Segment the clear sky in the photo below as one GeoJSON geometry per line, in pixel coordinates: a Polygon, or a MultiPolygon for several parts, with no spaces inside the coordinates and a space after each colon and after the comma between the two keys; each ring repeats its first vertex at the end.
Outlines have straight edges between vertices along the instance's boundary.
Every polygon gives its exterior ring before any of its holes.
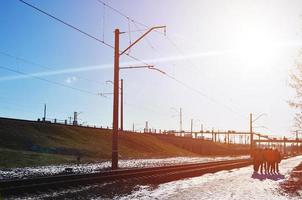
{"type": "MultiPolygon", "coordinates": [[[[279,135],[290,135],[294,110],[287,103],[295,94],[289,86],[289,72],[293,68],[302,44],[301,36],[302,20],[302,1],[272,0],[245,1],[239,0],[189,0],[185,1],[175,0],[138,0],[108,1],[104,2],[130,17],[149,26],[167,25],[167,37],[159,32],[153,32],[131,49],[130,54],[153,65],[186,84],[186,86],[157,72],[145,69],[121,71],[121,76],[124,80],[125,90],[125,128],[131,129],[134,122],[137,129],[143,129],[145,121],[149,121],[149,127],[159,129],[178,129],[178,114],[174,109],[183,108],[183,127],[188,130],[190,126],[190,118],[194,119],[194,129],[199,131],[201,122],[205,129],[234,130],[249,130],[249,112],[256,114],[268,113],[258,120],[255,126],[265,126],[269,129],[259,128],[255,131],[279,135]]],[[[17,0],[0,0],[0,112],[0,116],[7,117],[33,119],[41,118],[43,114],[43,103],[47,104],[49,118],[66,119],[75,111],[82,112],[79,117],[81,121],[93,125],[111,126],[112,118],[112,96],[105,98],[95,94],[103,92],[112,92],[112,86],[105,81],[113,79],[113,49],[105,46],[36,11],[17,0]]],[[[129,20],[95,0],[26,0],[30,3],[44,10],[108,43],[113,44],[113,32],[115,28],[128,32],[120,36],[122,50],[143,33],[146,28],[129,20]]],[[[138,63],[124,55],[121,59],[121,66],[138,63]]]]}

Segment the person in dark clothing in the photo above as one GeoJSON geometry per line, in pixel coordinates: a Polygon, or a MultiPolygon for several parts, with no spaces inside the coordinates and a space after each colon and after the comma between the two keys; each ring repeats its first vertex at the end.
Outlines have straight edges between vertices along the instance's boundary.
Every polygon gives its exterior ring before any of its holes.
{"type": "Polygon", "coordinates": [[[258,156],[259,158],[259,150],[258,149],[254,149],[252,152],[252,156],[253,164],[254,173],[256,173],[258,171],[259,165],[258,156]]]}
{"type": "Polygon", "coordinates": [[[273,174],[274,172],[275,174],[275,162],[276,158],[275,157],[275,153],[273,149],[268,149],[268,156],[269,170],[268,169],[269,173],[273,174]]]}
{"type": "Polygon", "coordinates": [[[279,173],[279,162],[280,164],[282,157],[281,159],[281,155],[279,151],[277,150],[279,149],[275,149],[274,152],[276,161],[275,159],[275,167],[276,173],[279,173]]]}
{"type": "Polygon", "coordinates": [[[263,150],[261,149],[255,149],[253,152],[253,160],[254,172],[257,172],[257,174],[260,168],[260,172],[263,173],[264,161],[263,150]]]}
{"type": "Polygon", "coordinates": [[[263,174],[263,168],[265,168],[264,164],[265,166],[264,154],[264,150],[263,149],[259,149],[259,155],[258,153],[259,159],[258,157],[259,163],[259,165],[260,173],[263,174]]]}
{"type": "Polygon", "coordinates": [[[263,152],[264,160],[265,175],[266,174],[270,173],[269,172],[269,167],[270,169],[269,165],[269,161],[268,163],[269,157],[269,152],[267,148],[265,148],[263,152]]]}

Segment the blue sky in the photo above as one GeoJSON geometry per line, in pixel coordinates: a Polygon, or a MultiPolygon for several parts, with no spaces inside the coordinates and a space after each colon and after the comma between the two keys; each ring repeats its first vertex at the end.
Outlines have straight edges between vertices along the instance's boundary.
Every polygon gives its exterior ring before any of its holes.
{"type": "MultiPolygon", "coordinates": [[[[258,123],[269,128],[256,131],[285,135],[290,133],[294,111],[287,105],[287,101],[292,98],[294,93],[288,86],[288,74],[293,67],[301,46],[301,27],[302,1],[199,1],[195,0],[185,1],[146,1],[104,1],[129,16],[149,26],[160,25],[167,25],[167,37],[155,32],[151,34],[131,50],[131,54],[165,71],[188,85],[190,89],[154,71],[144,70],[135,70],[121,71],[121,76],[125,82],[125,127],[131,129],[133,121],[138,129],[143,128],[145,121],[149,121],[150,127],[160,129],[178,129],[177,113],[172,108],[183,108],[185,129],[189,129],[190,119],[195,119],[195,130],[203,123],[206,129],[234,130],[248,130],[248,118],[250,111],[256,114],[267,113],[266,117],[261,118],[258,123]]],[[[110,127],[112,119],[112,99],[94,95],[100,92],[112,92],[112,86],[104,82],[112,79],[113,50],[45,16],[16,0],[0,0],[0,22],[1,26],[0,49],[0,66],[65,85],[66,87],[29,77],[14,77],[19,74],[0,68],[0,106],[1,116],[6,117],[33,119],[41,118],[43,113],[43,103],[47,104],[49,118],[66,119],[75,111],[83,112],[79,117],[82,122],[110,127]],[[82,92],[67,87],[71,87],[86,91],[82,92]]],[[[58,0],[46,1],[28,0],[28,2],[84,30],[108,43],[113,45],[113,30],[118,27],[123,31],[134,30],[145,28],[135,24],[94,0],[58,0]]],[[[121,37],[121,50],[129,44],[129,35],[124,33],[121,37]]],[[[121,65],[125,66],[134,61],[123,55],[121,65]]],[[[142,33],[132,31],[130,39],[132,41],[142,33]]]]}

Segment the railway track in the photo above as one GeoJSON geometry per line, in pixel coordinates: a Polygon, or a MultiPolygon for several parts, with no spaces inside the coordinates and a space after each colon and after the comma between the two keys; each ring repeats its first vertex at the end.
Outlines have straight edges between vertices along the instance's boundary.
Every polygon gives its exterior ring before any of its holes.
{"type": "Polygon", "coordinates": [[[43,177],[32,178],[16,180],[0,181],[0,194],[3,196],[44,191],[46,190],[73,186],[78,185],[84,185],[96,183],[101,183],[121,181],[128,181],[141,183],[144,182],[159,183],[191,177],[198,176],[207,173],[211,173],[223,170],[227,170],[247,166],[251,164],[251,159],[241,159],[237,160],[219,161],[212,162],[177,165],[147,168],[127,169],[121,169],[97,173],[87,174],[78,174],[62,175],[43,177]]]}

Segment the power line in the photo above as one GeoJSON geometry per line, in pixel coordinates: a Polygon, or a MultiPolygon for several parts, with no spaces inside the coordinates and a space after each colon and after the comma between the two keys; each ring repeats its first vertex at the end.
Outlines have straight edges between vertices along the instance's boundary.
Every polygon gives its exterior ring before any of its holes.
{"type": "Polygon", "coordinates": [[[111,6],[107,4],[103,1],[99,0],[96,1],[98,2],[104,6],[105,6],[109,8],[122,16],[126,18],[132,20],[130,21],[135,21],[133,19],[123,13],[111,6]]]}
{"type": "Polygon", "coordinates": [[[107,7],[103,6],[103,10],[102,21],[102,27],[103,25],[102,30],[102,40],[105,41],[105,22],[106,8],[107,7]]]}
{"type": "MultiPolygon", "coordinates": [[[[43,10],[37,7],[22,0],[19,0],[19,1],[32,8],[38,11],[43,14],[44,14],[53,19],[75,30],[87,36],[88,37],[93,39],[111,48],[115,48],[113,46],[109,44],[104,41],[104,32],[103,35],[103,40],[101,40],[94,36],[78,28],[71,24],[66,22],[51,14],[50,14],[43,10]]],[[[76,90],[91,94],[96,95],[98,95],[93,93],[80,89],[76,88],[63,84],[56,82],[50,81],[50,80],[34,76],[31,76],[34,78],[51,83],[65,87],[76,90]]],[[[152,66],[151,65],[127,53],[124,54],[131,58],[148,66],[152,66]]],[[[7,69],[9,68],[4,68],[0,66],[1,68],[21,74],[25,75],[25,73],[13,70],[7,69]]],[[[104,21],[104,17],[103,15],[103,19],[104,21]]],[[[109,8],[113,9],[112,7],[109,8]]],[[[107,5],[106,5],[107,7],[109,6],[107,5]]]]}
{"type": "Polygon", "coordinates": [[[50,14],[43,10],[33,5],[22,0],[19,0],[19,1],[36,10],[40,12],[41,13],[42,13],[59,22],[75,30],[91,38],[107,46],[113,48],[113,46],[109,44],[108,44],[102,40],[101,40],[94,36],[74,26],[69,23],[66,22],[51,14],[50,14]]]}
{"type": "MultiPolygon", "coordinates": [[[[115,48],[113,46],[98,38],[78,28],[71,24],[66,22],[51,14],[50,14],[43,10],[37,7],[22,0],[18,0],[21,2],[30,7],[34,9],[63,24],[85,35],[90,38],[95,40],[98,42],[102,43],[102,44],[111,48],[115,48]]],[[[100,0],[96,0],[100,3],[111,9],[127,19],[131,20],[134,23],[140,24],[142,26],[149,28],[148,26],[142,23],[135,20],[124,14],[118,10],[109,5],[104,2],[100,0]]],[[[190,89],[208,98],[212,100],[213,102],[213,99],[203,94],[198,90],[188,85],[172,76],[165,74],[165,75],[183,85],[189,89],[190,89]]],[[[148,66],[152,66],[147,63],[127,53],[124,54],[131,58],[148,66]]],[[[214,101],[214,102],[218,103],[215,101],[214,101]]]]}
{"type": "MultiPolygon", "coordinates": [[[[215,103],[223,105],[226,108],[233,113],[245,118],[246,120],[246,117],[236,112],[230,107],[226,105],[219,102],[203,93],[197,89],[192,87],[189,85],[180,80],[176,79],[175,77],[165,73],[166,76],[172,79],[182,85],[188,89],[189,89],[204,97],[208,98],[211,101],[215,103]]],[[[105,3],[104,1],[100,0],[95,0],[99,3],[104,5],[102,6],[105,6],[109,8],[120,15],[128,20],[132,21],[136,27],[139,29],[135,24],[137,24],[144,27],[144,28],[149,29],[150,27],[145,24],[134,19],[123,13],[117,9],[105,3]]],[[[171,38],[166,35],[164,36],[179,53],[181,55],[185,58],[184,54],[182,51],[171,38]]],[[[147,39],[148,44],[150,45],[151,49],[155,50],[155,48],[147,39]]],[[[196,65],[188,59],[187,58],[185,59],[193,65],[196,65]]],[[[154,30],[158,33],[162,33],[161,32],[154,30]]],[[[156,52],[159,54],[160,54],[158,51],[156,52]]],[[[174,66],[176,65],[172,63],[174,66]]]]}
{"type": "MultiPolygon", "coordinates": [[[[136,24],[143,26],[147,31],[150,27],[145,24],[134,19],[130,17],[113,7],[107,4],[103,1],[102,0],[98,0],[96,1],[111,9],[120,15],[131,21],[135,24],[136,24]]],[[[184,54],[178,47],[175,42],[173,42],[171,38],[166,35],[165,36],[167,39],[176,50],[182,55],[184,55],[184,54]]],[[[162,33],[160,32],[156,30],[154,30],[158,33],[162,33]]],[[[143,31],[141,30],[136,30],[139,31],[143,31]]],[[[153,48],[152,46],[151,48],[153,48]]]]}
{"type": "Polygon", "coordinates": [[[189,89],[195,92],[201,96],[205,98],[206,98],[214,103],[219,104],[223,106],[230,111],[235,114],[239,115],[241,117],[247,118],[244,116],[243,116],[240,114],[234,111],[232,108],[225,104],[221,103],[214,99],[215,98],[210,97],[199,90],[191,86],[180,80],[175,78],[175,77],[168,75],[170,74],[164,74],[168,77],[173,80],[177,82],[188,89],[189,89]]]}
{"type": "MultiPolygon", "coordinates": [[[[103,32],[103,40],[100,39],[90,34],[71,24],[66,22],[51,14],[33,5],[22,0],[19,0],[19,1],[43,14],[44,14],[53,19],[71,28],[72,29],[77,31],[92,39],[93,39],[111,48],[115,48],[113,46],[105,42],[104,39],[105,37],[103,32]]],[[[36,79],[56,85],[67,88],[75,90],[80,92],[85,93],[92,95],[98,95],[89,91],[81,89],[50,80],[25,73],[20,71],[14,70],[4,66],[0,66],[0,68],[9,71],[19,74],[29,76],[36,79]]],[[[52,68],[46,67],[28,60],[14,56],[10,54],[4,52],[0,52],[1,53],[7,56],[27,62],[35,65],[49,70],[53,70],[52,68]]],[[[139,62],[141,62],[148,66],[152,66],[145,62],[133,56],[128,53],[125,53],[127,56],[139,62]]],[[[133,107],[133,105],[125,103],[127,104],[125,105],[129,105],[133,107]]],[[[115,8],[109,7],[113,10],[115,8]]],[[[138,31],[143,31],[141,30],[135,30],[138,31]]],[[[155,112],[154,110],[151,111],[155,112]]]]}
{"type": "MultiPolygon", "coordinates": [[[[134,24],[140,33],[141,32],[144,30],[140,30],[137,26],[136,24],[140,25],[148,29],[149,27],[146,25],[138,21],[137,21],[123,13],[118,10],[107,4],[101,0],[97,0],[97,1],[105,6],[106,6],[114,11],[127,19],[130,19],[134,24]]],[[[218,103],[217,101],[210,97],[209,97],[200,91],[177,79],[173,76],[170,75],[166,73],[166,76],[174,80],[185,87],[196,92],[200,95],[207,98],[216,103],[218,103]]],[[[166,36],[171,43],[180,53],[181,51],[177,46],[171,39],[166,36]]],[[[146,39],[148,43],[151,48],[151,49],[155,50],[155,48],[148,39],[147,37],[146,39]]],[[[228,109],[232,110],[232,109],[227,106],[228,108],[228,109]]],[[[161,55],[158,51],[156,52],[160,55],[161,55]]]]}
{"type": "MultiPolygon", "coordinates": [[[[157,50],[148,38],[146,38],[146,40],[148,44],[153,51],[157,53],[158,56],[163,57],[164,57],[161,53],[161,52],[157,50]]],[[[137,28],[139,32],[143,33],[143,30],[139,30],[139,28],[138,24],[134,23],[133,23],[136,28],[137,28]]],[[[173,73],[174,71],[174,70],[176,66],[177,65],[173,62],[171,62],[171,64],[173,68],[173,73]]],[[[173,75],[175,75],[174,72],[173,75]]]]}
{"type": "MultiPolygon", "coordinates": [[[[29,3],[22,0],[18,0],[22,3],[36,10],[45,15],[46,15],[51,18],[67,26],[74,30],[75,30],[92,39],[93,39],[102,44],[113,49],[115,48],[111,45],[105,42],[105,41],[98,38],[86,32],[75,26],[70,24],[47,12],[29,3]]],[[[134,60],[135,60],[144,64],[148,66],[149,66],[149,64],[127,53],[124,54],[126,55],[134,60]]]]}
{"type": "MultiPolygon", "coordinates": [[[[29,76],[35,79],[42,81],[59,86],[74,90],[87,94],[89,94],[95,96],[99,96],[105,98],[109,100],[111,99],[110,97],[108,98],[97,94],[86,90],[81,89],[67,85],[54,81],[47,79],[39,77],[29,74],[26,73],[21,71],[16,70],[3,66],[0,65],[0,69],[1,69],[12,72],[23,75],[29,76]]],[[[154,113],[161,113],[153,109],[149,108],[145,107],[147,106],[141,107],[143,106],[137,106],[137,105],[125,102],[125,105],[127,105],[136,109],[139,110],[143,109],[150,112],[150,111],[154,113]]],[[[162,112],[161,114],[163,114],[162,112]]]]}
{"type": "MultiPolygon", "coordinates": [[[[130,17],[123,13],[117,9],[113,7],[101,0],[95,0],[99,3],[109,8],[125,18],[133,22],[134,23],[138,24],[145,27],[145,28],[150,29],[150,27],[130,17]]],[[[163,33],[157,30],[154,31],[162,34],[163,33]]]]}

